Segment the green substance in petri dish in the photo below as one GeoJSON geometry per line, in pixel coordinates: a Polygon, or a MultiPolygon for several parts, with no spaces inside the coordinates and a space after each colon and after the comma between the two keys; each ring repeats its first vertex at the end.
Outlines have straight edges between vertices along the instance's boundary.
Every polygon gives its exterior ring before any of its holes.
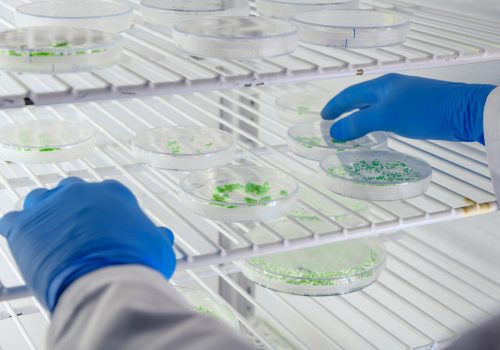
{"type": "Polygon", "coordinates": [[[59,48],[66,48],[71,47],[71,45],[68,41],[65,41],[61,42],[55,43],[50,47],[59,48]]]}
{"type": "MultiPolygon", "coordinates": [[[[217,203],[210,203],[208,204],[229,208],[236,208],[236,205],[227,205],[223,203],[230,201],[230,193],[237,191],[241,191],[245,193],[244,202],[248,204],[264,204],[273,201],[273,198],[267,194],[270,190],[270,186],[268,182],[264,182],[261,184],[250,182],[245,183],[247,184],[235,183],[229,183],[215,187],[214,192],[211,199],[217,203]]],[[[284,190],[280,190],[280,197],[286,197],[289,193],[284,190]]]]}
{"type": "Polygon", "coordinates": [[[297,109],[297,113],[301,116],[306,113],[310,112],[310,108],[306,106],[298,106],[297,109]]]}
{"type": "Polygon", "coordinates": [[[293,211],[288,215],[302,221],[321,221],[321,219],[320,218],[316,216],[300,210],[295,210],[297,211],[293,211]]]}
{"type": "Polygon", "coordinates": [[[339,177],[350,178],[358,182],[372,182],[395,183],[404,183],[417,181],[421,179],[421,174],[413,169],[407,166],[406,163],[399,161],[394,161],[384,162],[376,159],[371,161],[361,160],[349,165],[328,168],[328,172],[331,174],[339,177]]]}
{"type": "Polygon", "coordinates": [[[167,142],[166,147],[169,149],[171,153],[175,155],[180,153],[181,149],[181,148],[177,141],[175,140],[170,140],[168,141],[167,142]]]}
{"type": "Polygon", "coordinates": [[[210,148],[212,148],[214,145],[214,143],[212,142],[205,144],[205,147],[210,148]]]}
{"type": "Polygon", "coordinates": [[[297,137],[296,140],[301,143],[304,147],[308,148],[312,148],[316,146],[319,146],[322,142],[322,140],[318,137],[312,137],[300,136],[302,137],[297,137]]]}
{"type": "Polygon", "coordinates": [[[196,306],[195,309],[198,313],[204,314],[212,317],[216,317],[217,319],[217,315],[212,311],[205,307],[201,306],[196,306]]]}
{"type": "Polygon", "coordinates": [[[379,263],[379,254],[371,249],[365,260],[356,267],[341,270],[337,271],[323,272],[312,271],[306,267],[297,267],[296,269],[284,268],[275,264],[271,264],[264,258],[252,258],[247,261],[254,268],[260,270],[259,273],[263,273],[267,278],[278,280],[284,283],[297,285],[330,286],[346,283],[344,277],[355,276],[358,278],[370,278],[373,274],[373,270],[379,263]]]}
{"type": "MultiPolygon", "coordinates": [[[[60,148],[53,148],[47,147],[45,148],[41,148],[35,149],[39,152],[50,152],[63,150],[60,148]]],[[[26,152],[30,152],[34,149],[30,148],[17,148],[18,151],[26,152]]]]}

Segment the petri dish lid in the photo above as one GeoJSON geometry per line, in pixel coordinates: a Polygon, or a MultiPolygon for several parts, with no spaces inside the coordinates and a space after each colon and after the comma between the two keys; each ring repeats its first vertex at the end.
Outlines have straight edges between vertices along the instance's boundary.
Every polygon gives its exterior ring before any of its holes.
{"type": "Polygon", "coordinates": [[[180,170],[193,170],[202,169],[220,166],[228,163],[232,161],[236,149],[235,140],[233,136],[227,132],[218,129],[187,126],[173,126],[149,129],[137,135],[132,142],[132,147],[138,157],[148,164],[162,168],[180,170]]]}
{"type": "Polygon", "coordinates": [[[261,17],[226,16],[228,17],[205,17],[200,19],[184,21],[173,25],[173,38],[180,49],[193,55],[200,56],[242,59],[277,56],[293,52],[297,44],[297,29],[295,25],[283,20],[261,17]]]}
{"type": "Polygon", "coordinates": [[[313,295],[331,295],[342,294],[358,290],[372,283],[378,275],[383,267],[386,259],[386,250],[381,238],[368,238],[364,239],[349,240],[317,247],[253,258],[246,260],[245,264],[252,269],[251,279],[265,287],[294,294],[313,295]]]}
{"type": "Polygon", "coordinates": [[[238,330],[239,326],[239,323],[234,313],[218,298],[213,297],[209,293],[202,290],[191,288],[177,286],[173,287],[181,294],[194,309],[196,311],[202,314],[219,319],[234,329],[238,330]]]}
{"type": "Polygon", "coordinates": [[[107,0],[52,0],[48,1],[39,1],[21,5],[16,8],[16,24],[23,27],[28,26],[60,25],[65,26],[87,28],[112,32],[120,32],[128,29],[132,24],[134,17],[132,6],[123,1],[107,0]]]}
{"type": "Polygon", "coordinates": [[[205,12],[222,11],[236,7],[248,6],[248,0],[206,0],[202,1],[196,0],[141,0],[141,5],[159,8],[160,9],[179,11],[191,11],[200,12],[207,11],[205,12]]]}
{"type": "Polygon", "coordinates": [[[406,154],[389,150],[349,150],[351,151],[338,152],[324,159],[320,164],[325,185],[335,192],[340,194],[362,199],[383,200],[391,200],[415,197],[425,192],[430,184],[432,173],[432,168],[427,162],[406,154]]]}
{"type": "Polygon", "coordinates": [[[321,120],[321,112],[327,102],[331,99],[331,95],[324,95],[320,93],[291,93],[279,97],[274,101],[279,110],[280,117],[286,121],[293,123],[297,123],[309,121],[321,120]]]}
{"type": "Polygon", "coordinates": [[[255,0],[257,10],[261,15],[266,16],[280,18],[289,18],[298,13],[321,10],[342,9],[357,9],[359,5],[358,0],[315,0],[311,1],[303,0],[255,0]]]}
{"type": "Polygon", "coordinates": [[[343,142],[333,140],[330,135],[330,129],[335,121],[321,121],[317,122],[307,122],[298,124],[289,128],[287,135],[292,150],[300,156],[315,160],[321,160],[328,156],[334,152],[356,149],[362,149],[383,148],[387,147],[388,137],[385,132],[373,132],[354,140],[343,142]]]}
{"type": "Polygon", "coordinates": [[[47,73],[81,71],[104,67],[113,64],[120,59],[121,47],[121,39],[119,35],[91,29],[53,26],[45,26],[43,27],[31,27],[21,28],[0,32],[0,69],[23,72],[32,72],[47,73]]]}
{"type": "Polygon", "coordinates": [[[30,163],[60,161],[68,160],[78,158],[92,150],[94,146],[96,134],[95,129],[90,126],[76,122],[70,121],[48,120],[33,120],[23,122],[5,125],[0,128],[0,158],[9,161],[30,163]]]}
{"type": "Polygon", "coordinates": [[[182,180],[180,184],[185,204],[197,214],[220,221],[243,222],[270,220],[284,216],[292,209],[296,202],[298,194],[298,183],[289,175],[276,169],[250,166],[227,166],[191,173],[182,180]]]}
{"type": "Polygon", "coordinates": [[[309,43],[327,46],[342,47],[376,47],[393,45],[398,44],[404,41],[409,30],[410,22],[406,16],[398,14],[367,10],[327,10],[323,11],[314,11],[302,13],[293,16],[293,20],[298,26],[300,30],[300,40],[309,43]]]}

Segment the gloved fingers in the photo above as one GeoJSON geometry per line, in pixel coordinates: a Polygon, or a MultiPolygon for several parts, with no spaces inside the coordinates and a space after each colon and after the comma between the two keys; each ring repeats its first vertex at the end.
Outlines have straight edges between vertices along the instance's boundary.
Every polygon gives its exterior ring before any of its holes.
{"type": "Polygon", "coordinates": [[[87,183],[86,181],[78,177],[67,177],[60,181],[57,187],[55,188],[59,188],[68,186],[74,184],[78,184],[87,183]]]}
{"type": "Polygon", "coordinates": [[[374,82],[370,81],[351,86],[345,89],[331,99],[322,110],[321,115],[324,120],[332,120],[337,118],[343,114],[356,109],[363,109],[377,102],[377,90],[372,88],[374,82]]]}
{"type": "Polygon", "coordinates": [[[171,245],[172,247],[175,239],[174,238],[173,232],[169,229],[165,227],[158,227],[161,233],[162,234],[166,237],[171,245]]]}
{"type": "Polygon", "coordinates": [[[43,188],[38,188],[33,190],[25,197],[23,207],[25,209],[27,209],[37,204],[45,199],[50,195],[51,191],[47,189],[43,188]]]}
{"type": "Polygon", "coordinates": [[[7,239],[9,238],[9,235],[12,229],[18,220],[20,214],[21,216],[23,212],[17,211],[12,211],[7,213],[0,219],[0,234],[3,236],[7,239]]]}
{"type": "Polygon", "coordinates": [[[334,140],[343,141],[347,141],[361,137],[373,131],[382,131],[386,130],[381,120],[381,116],[378,112],[376,108],[367,108],[354,113],[340,120],[332,125],[330,132],[331,135],[334,140]]]}
{"type": "Polygon", "coordinates": [[[129,197],[135,201],[137,203],[137,199],[130,189],[120,182],[112,179],[108,179],[101,182],[100,185],[115,189],[116,191],[129,197]]]}

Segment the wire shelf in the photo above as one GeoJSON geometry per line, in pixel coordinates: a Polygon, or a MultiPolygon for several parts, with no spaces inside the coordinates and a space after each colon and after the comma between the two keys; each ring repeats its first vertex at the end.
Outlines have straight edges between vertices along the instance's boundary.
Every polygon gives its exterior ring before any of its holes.
{"type": "MultiPolygon", "coordinates": [[[[362,3],[363,8],[373,8],[388,12],[397,11],[408,15],[412,22],[412,29],[405,44],[392,47],[373,49],[339,49],[319,47],[302,43],[293,54],[270,59],[245,61],[195,58],[181,54],[166,31],[143,22],[138,11],[136,11],[136,23],[132,29],[123,34],[125,49],[123,63],[109,68],[87,73],[47,75],[10,73],[0,72],[0,108],[16,107],[33,104],[38,105],[162,95],[185,92],[196,92],[264,85],[293,83],[337,77],[436,67],[495,60],[500,59],[500,21],[485,20],[465,15],[459,16],[421,6],[410,5],[402,1],[382,0],[368,0],[362,3]]],[[[22,2],[18,0],[7,0],[0,3],[0,29],[12,28],[13,10],[22,2]]]]}

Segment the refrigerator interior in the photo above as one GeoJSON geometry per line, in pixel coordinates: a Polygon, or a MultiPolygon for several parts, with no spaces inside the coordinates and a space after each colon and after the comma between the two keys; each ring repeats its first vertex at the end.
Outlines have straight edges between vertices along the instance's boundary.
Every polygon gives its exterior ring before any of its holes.
{"type": "MultiPolygon", "coordinates": [[[[285,144],[288,125],[277,117],[274,100],[286,93],[303,91],[333,94],[348,86],[387,72],[400,71],[448,80],[500,84],[500,78],[500,21],[446,12],[428,7],[409,6],[407,2],[389,1],[366,1],[363,6],[408,12],[412,20],[412,31],[405,45],[382,49],[343,50],[302,45],[293,55],[258,61],[226,61],[182,56],[165,33],[138,20],[133,29],[125,34],[125,60],[119,65],[89,73],[50,75],[0,73],[0,125],[33,119],[79,120],[98,129],[97,149],[90,155],[76,161],[44,165],[27,165],[2,162],[0,169],[0,213],[13,210],[26,193],[36,187],[52,187],[63,177],[79,176],[93,182],[110,178],[120,180],[132,189],[149,216],[158,224],[170,227],[175,232],[178,269],[172,283],[202,288],[222,297],[237,314],[241,333],[250,336],[262,349],[439,349],[465,330],[499,312],[500,274],[495,267],[500,263],[498,225],[500,218],[497,208],[484,148],[480,145],[422,141],[391,137],[388,147],[426,159],[434,168],[433,181],[428,193],[414,199],[389,202],[362,202],[367,210],[359,212],[323,188],[317,181],[317,163],[293,155],[285,144]],[[324,220],[324,229],[318,232],[290,218],[284,220],[294,227],[294,237],[289,237],[275,228],[275,223],[232,224],[216,222],[198,217],[184,208],[179,196],[179,182],[187,173],[159,170],[140,164],[131,152],[130,142],[137,133],[152,127],[175,125],[213,126],[231,132],[238,140],[238,152],[234,163],[278,168],[294,175],[301,188],[300,205],[324,220]],[[251,257],[379,234],[383,234],[388,253],[386,268],[376,283],[358,292],[336,297],[303,297],[276,292],[257,286],[244,278],[232,262],[251,257]],[[270,241],[260,245],[251,244],[243,235],[253,230],[263,231],[270,241]],[[338,214],[350,219],[342,222],[334,219],[338,214]],[[327,206],[333,214],[325,215],[320,210],[327,206]]],[[[0,256],[0,349],[43,349],[49,318],[26,289],[5,243],[2,238],[0,256]]],[[[0,4],[0,25],[4,30],[12,26],[12,10],[23,1],[7,0],[0,4]]],[[[477,9],[495,5],[481,2],[477,9]]]]}

